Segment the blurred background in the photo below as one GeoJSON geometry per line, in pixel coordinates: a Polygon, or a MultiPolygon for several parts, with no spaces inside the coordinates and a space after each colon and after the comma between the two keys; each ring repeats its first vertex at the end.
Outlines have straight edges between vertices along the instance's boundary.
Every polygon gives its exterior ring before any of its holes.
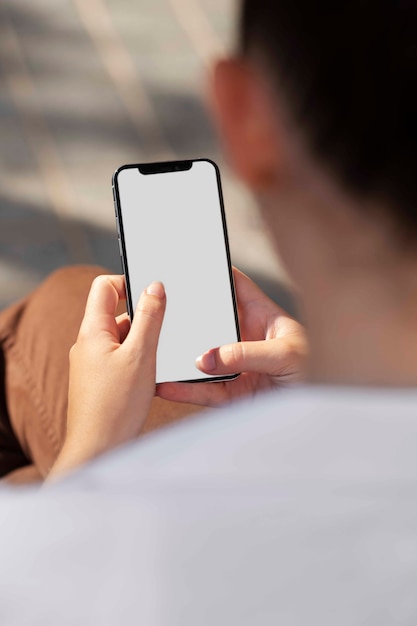
{"type": "Polygon", "coordinates": [[[177,158],[209,157],[218,162],[222,172],[226,212],[233,263],[247,273],[283,306],[294,311],[284,275],[275,258],[253,202],[233,177],[223,158],[205,105],[209,70],[212,60],[233,48],[235,16],[238,0],[1,0],[0,5],[0,308],[26,294],[54,269],[67,264],[93,263],[102,265],[114,272],[121,272],[115,227],[110,178],[116,168],[125,163],[177,158]]]}

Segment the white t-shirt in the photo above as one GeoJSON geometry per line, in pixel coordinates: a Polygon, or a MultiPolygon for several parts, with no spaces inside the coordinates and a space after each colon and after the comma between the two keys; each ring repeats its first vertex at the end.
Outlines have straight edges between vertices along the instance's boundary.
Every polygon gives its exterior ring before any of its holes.
{"type": "Polygon", "coordinates": [[[306,387],[272,394],[200,416],[158,434],[151,435],[93,463],[43,491],[16,492],[3,488],[0,494],[0,626],[96,625],[243,626],[250,625],[315,626],[415,626],[417,622],[417,392],[306,387]]]}

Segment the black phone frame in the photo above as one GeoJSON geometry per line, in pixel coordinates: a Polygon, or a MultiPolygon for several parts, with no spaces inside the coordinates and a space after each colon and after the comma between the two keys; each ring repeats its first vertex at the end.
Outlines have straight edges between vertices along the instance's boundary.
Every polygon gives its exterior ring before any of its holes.
{"type": "MultiPolygon", "coordinates": [[[[133,320],[133,308],[129,274],[124,234],[123,221],[118,182],[118,176],[124,169],[138,169],[142,174],[149,175],[168,172],[183,171],[190,170],[195,162],[209,162],[214,168],[216,173],[217,187],[219,196],[223,230],[224,240],[226,252],[233,306],[237,336],[237,341],[241,342],[241,337],[235,286],[230,251],[221,180],[219,166],[210,158],[197,158],[193,159],[129,164],[121,165],[114,173],[112,179],[112,187],[120,256],[125,279],[127,310],[129,318],[133,320]]],[[[189,380],[169,381],[170,382],[197,383],[206,382],[221,382],[236,379],[240,373],[229,375],[222,375],[189,380]]]]}

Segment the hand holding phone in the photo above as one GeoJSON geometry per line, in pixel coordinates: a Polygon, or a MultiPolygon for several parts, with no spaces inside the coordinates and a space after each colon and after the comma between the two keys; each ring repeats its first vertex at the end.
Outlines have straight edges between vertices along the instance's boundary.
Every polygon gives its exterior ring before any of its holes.
{"type": "Polygon", "coordinates": [[[153,282],[142,294],[132,325],[125,314],[115,317],[119,302],[125,298],[124,276],[100,275],[93,281],[77,340],[70,352],[68,407],[65,442],[49,474],[51,479],[89,460],[137,437],[140,433],[148,415],[155,393],[155,372],[156,350],[165,310],[165,295],[162,285],[153,282]]]}
{"type": "Polygon", "coordinates": [[[203,355],[199,363],[201,370],[211,374],[228,374],[235,371],[242,372],[239,378],[213,385],[178,383],[166,383],[157,386],[157,395],[167,400],[197,404],[204,406],[215,406],[246,396],[252,396],[268,389],[303,382],[308,346],[305,330],[301,324],[294,319],[273,301],[246,275],[234,268],[234,274],[242,337],[241,342],[214,347],[203,355]]]}
{"type": "Polygon", "coordinates": [[[203,373],[196,368],[195,359],[211,347],[240,340],[233,281],[219,171],[214,163],[204,158],[192,161],[177,161],[162,163],[126,165],[118,169],[113,179],[116,212],[121,254],[126,283],[128,313],[132,316],[141,292],[151,281],[158,280],[164,284],[167,298],[165,317],[159,341],[157,357],[157,383],[169,381],[216,381],[234,378],[238,373],[214,375],[203,373]]]}

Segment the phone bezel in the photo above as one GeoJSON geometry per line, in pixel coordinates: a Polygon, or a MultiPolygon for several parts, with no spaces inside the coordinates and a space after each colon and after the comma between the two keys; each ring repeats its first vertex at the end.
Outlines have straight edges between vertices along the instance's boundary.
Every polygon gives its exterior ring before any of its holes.
{"type": "MultiPolygon", "coordinates": [[[[214,161],[208,158],[196,158],[198,159],[178,160],[143,163],[126,164],[119,167],[114,173],[112,179],[112,186],[117,229],[122,266],[125,278],[127,309],[128,314],[131,320],[133,319],[133,310],[129,271],[125,243],[122,212],[120,200],[118,177],[123,170],[130,169],[139,169],[143,175],[148,175],[187,170],[191,169],[195,162],[208,162],[213,166],[216,174],[217,186],[219,197],[225,248],[227,261],[237,337],[239,343],[241,338],[235,286],[231,259],[221,180],[219,167],[214,161]]],[[[170,382],[199,383],[204,382],[221,382],[236,379],[240,373],[229,375],[221,375],[187,380],[169,381],[170,382]]]]}

